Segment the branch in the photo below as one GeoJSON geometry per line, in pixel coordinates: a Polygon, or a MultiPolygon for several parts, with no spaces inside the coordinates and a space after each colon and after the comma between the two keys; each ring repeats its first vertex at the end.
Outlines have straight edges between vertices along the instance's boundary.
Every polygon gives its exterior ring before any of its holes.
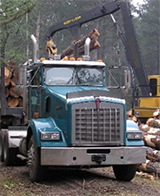
{"type": "Polygon", "coordinates": [[[4,21],[0,21],[0,25],[4,25],[9,23],[21,17],[32,10],[36,5],[37,4],[34,4],[26,10],[22,12],[15,15],[9,19],[4,21]]]}

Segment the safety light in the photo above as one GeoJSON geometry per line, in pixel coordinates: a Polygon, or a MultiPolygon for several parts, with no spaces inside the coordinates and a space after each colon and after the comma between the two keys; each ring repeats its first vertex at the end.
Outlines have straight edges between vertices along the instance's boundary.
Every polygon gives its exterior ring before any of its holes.
{"type": "Polygon", "coordinates": [[[75,61],[75,59],[76,58],[72,57],[71,56],[70,61],[75,61]]]}
{"type": "Polygon", "coordinates": [[[68,59],[68,57],[66,56],[62,59],[67,61],[68,59]]]}
{"type": "Polygon", "coordinates": [[[39,118],[39,113],[37,112],[36,111],[33,115],[34,118],[39,118]]]}
{"type": "Polygon", "coordinates": [[[45,60],[45,58],[41,58],[40,60],[41,62],[45,60]]]}

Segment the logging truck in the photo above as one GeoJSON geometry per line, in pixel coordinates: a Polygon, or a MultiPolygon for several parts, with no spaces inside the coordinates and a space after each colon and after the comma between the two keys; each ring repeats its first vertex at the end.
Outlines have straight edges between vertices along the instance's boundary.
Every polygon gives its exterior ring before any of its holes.
{"type": "Polygon", "coordinates": [[[85,40],[84,49],[84,55],[79,59],[78,42],[75,43],[74,54],[69,58],[56,54],[56,47],[50,38],[58,31],[64,29],[70,29],[72,33],[79,32],[80,26],[84,23],[106,15],[111,15],[113,19],[113,13],[117,11],[121,12],[126,32],[127,52],[127,58],[132,60],[132,53],[136,48],[130,44],[130,40],[136,39],[135,34],[128,31],[129,25],[133,30],[133,26],[128,3],[116,1],[99,6],[91,10],[52,26],[47,33],[48,40],[46,48],[50,57],[38,59],[37,54],[37,44],[36,39],[32,34],[33,47],[33,60],[20,65],[16,67],[15,75],[16,79],[16,92],[23,95],[23,103],[21,107],[9,107],[7,101],[5,94],[5,77],[4,65],[1,66],[1,110],[0,152],[1,160],[6,166],[25,162],[28,166],[30,181],[39,181],[44,178],[46,171],[49,167],[59,168],[82,168],[103,167],[112,166],[116,179],[124,181],[129,181],[134,178],[138,164],[145,163],[146,157],[146,149],[142,137],[142,133],[139,129],[136,123],[131,120],[126,120],[126,107],[125,100],[119,97],[110,90],[107,89],[106,82],[106,66],[104,62],[100,61],[92,61],[89,54],[91,42],[90,36],[85,40]]]}

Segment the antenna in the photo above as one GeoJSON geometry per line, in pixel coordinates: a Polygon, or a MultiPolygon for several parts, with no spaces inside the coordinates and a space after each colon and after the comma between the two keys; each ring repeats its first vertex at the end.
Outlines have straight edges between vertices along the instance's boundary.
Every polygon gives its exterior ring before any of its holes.
{"type": "Polygon", "coordinates": [[[29,37],[28,24],[28,13],[26,13],[26,51],[27,61],[29,58],[29,42],[28,39],[29,41],[29,37]]]}

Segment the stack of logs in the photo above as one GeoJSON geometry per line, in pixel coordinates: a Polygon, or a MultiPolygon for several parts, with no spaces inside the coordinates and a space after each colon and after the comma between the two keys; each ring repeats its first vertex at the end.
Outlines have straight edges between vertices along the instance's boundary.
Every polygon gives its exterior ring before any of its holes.
{"type": "Polygon", "coordinates": [[[91,40],[90,47],[90,51],[91,51],[100,47],[100,45],[98,41],[97,42],[97,38],[101,35],[100,34],[97,29],[93,29],[89,34],[83,37],[79,40],[71,45],[67,48],[61,52],[61,58],[62,60],[65,56],[69,57],[69,58],[74,56],[74,53],[75,45],[79,46],[78,47],[78,56],[80,56],[84,54],[84,46],[86,38],[89,37],[91,40]]]}
{"type": "MultiPolygon", "coordinates": [[[[16,87],[15,80],[15,63],[11,61],[12,62],[7,63],[7,65],[5,65],[4,69],[4,73],[5,79],[4,77],[5,92],[5,96],[9,107],[22,107],[23,98],[23,94],[21,93],[22,94],[17,93],[15,87],[16,89],[15,85],[16,87]]],[[[0,82],[1,80],[1,71],[0,73],[0,82]]],[[[0,107],[1,109],[1,102],[1,98],[0,101],[0,107]]]]}
{"type": "Polygon", "coordinates": [[[141,171],[149,173],[157,174],[160,178],[160,119],[153,118],[149,118],[146,123],[147,124],[143,124],[139,125],[140,130],[143,132],[143,138],[144,142],[147,147],[146,156],[146,163],[139,165],[138,169],[141,171]]]}

